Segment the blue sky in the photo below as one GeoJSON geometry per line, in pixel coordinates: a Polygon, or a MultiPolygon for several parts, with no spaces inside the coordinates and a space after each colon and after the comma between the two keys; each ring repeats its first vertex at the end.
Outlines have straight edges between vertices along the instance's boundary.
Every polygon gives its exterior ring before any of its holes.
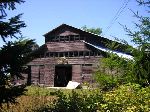
{"type": "MultiPolygon", "coordinates": [[[[113,36],[118,37],[116,38],[124,39],[129,42],[130,42],[130,38],[128,37],[120,24],[127,25],[129,28],[134,29],[133,21],[137,20],[133,17],[133,13],[128,9],[132,9],[134,11],[139,11],[140,14],[146,15],[145,10],[147,9],[143,7],[139,7],[135,0],[130,0],[129,1],[127,5],[124,9],[120,14],[118,18],[113,23],[111,27],[107,30],[107,28],[111,23],[112,20],[116,14],[119,9],[123,6],[124,2],[129,0],[31,0],[26,0],[25,4],[17,5],[17,10],[7,12],[9,17],[16,15],[20,13],[24,13],[22,20],[24,20],[27,26],[26,28],[22,29],[23,36],[24,36],[31,39],[36,39],[36,42],[40,45],[44,44],[44,39],[43,35],[54,28],[64,23],[75,27],[80,28],[85,25],[87,25],[87,27],[98,27],[102,28],[103,32],[103,36],[110,39],[113,39],[113,36]]],[[[1,38],[0,42],[1,46],[3,44],[1,38]]]]}

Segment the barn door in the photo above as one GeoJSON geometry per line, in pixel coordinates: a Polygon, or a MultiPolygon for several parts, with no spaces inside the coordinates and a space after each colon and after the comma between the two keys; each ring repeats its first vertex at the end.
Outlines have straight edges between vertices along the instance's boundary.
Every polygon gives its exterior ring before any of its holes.
{"type": "Polygon", "coordinates": [[[68,82],[71,80],[72,76],[72,66],[70,65],[56,65],[55,67],[55,71],[54,86],[57,87],[63,87],[67,86],[68,82]]]}

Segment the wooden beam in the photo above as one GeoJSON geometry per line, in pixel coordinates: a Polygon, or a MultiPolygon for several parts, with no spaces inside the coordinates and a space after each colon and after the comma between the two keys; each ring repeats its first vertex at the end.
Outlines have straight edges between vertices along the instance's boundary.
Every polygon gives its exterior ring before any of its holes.
{"type": "Polygon", "coordinates": [[[70,41],[70,35],[69,37],[69,43],[70,41]]]}

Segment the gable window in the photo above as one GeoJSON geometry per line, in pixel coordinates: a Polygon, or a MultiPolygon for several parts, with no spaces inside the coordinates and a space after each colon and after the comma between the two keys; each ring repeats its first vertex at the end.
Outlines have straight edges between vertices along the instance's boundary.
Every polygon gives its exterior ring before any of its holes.
{"type": "Polygon", "coordinates": [[[78,52],[76,50],[74,53],[75,58],[76,57],[78,56],[78,52]]]}
{"type": "Polygon", "coordinates": [[[79,56],[83,56],[83,51],[80,51],[79,54],[79,56]]]}

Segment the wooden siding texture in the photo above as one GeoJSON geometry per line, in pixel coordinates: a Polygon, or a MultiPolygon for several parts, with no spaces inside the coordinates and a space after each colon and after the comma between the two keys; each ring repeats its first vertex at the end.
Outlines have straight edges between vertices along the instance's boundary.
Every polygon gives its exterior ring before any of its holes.
{"type": "MultiPolygon", "coordinates": [[[[54,81],[55,69],[55,65],[58,65],[58,62],[59,58],[50,57],[48,58],[38,58],[33,60],[33,61],[27,64],[31,65],[31,81],[35,84],[43,84],[49,86],[54,86],[54,81]]],[[[81,83],[84,82],[91,82],[92,80],[93,65],[99,61],[99,60],[102,56],[92,56],[88,57],[73,57],[65,58],[68,60],[68,64],[72,65],[72,81],[76,81],[81,83]]]]}
{"type": "Polygon", "coordinates": [[[73,41],[71,42],[50,42],[46,44],[47,46],[48,51],[53,52],[59,52],[74,51],[90,51],[86,48],[85,43],[79,41],[77,42],[73,41]]]}
{"type": "Polygon", "coordinates": [[[82,73],[81,69],[81,65],[73,65],[72,68],[72,81],[81,82],[81,73],[82,73]]]}
{"type": "Polygon", "coordinates": [[[98,56],[82,56],[82,52],[85,53],[87,53],[83,51],[91,51],[95,54],[98,50],[88,45],[81,41],[82,40],[84,39],[87,42],[91,43],[95,45],[99,45],[104,46],[102,40],[104,39],[97,36],[93,35],[67,25],[62,25],[62,26],[55,29],[45,35],[45,44],[36,52],[36,54],[38,56],[26,65],[31,66],[31,82],[35,84],[43,84],[49,86],[54,86],[55,66],[61,63],[57,62],[61,59],[55,55],[56,57],[50,57],[52,53],[57,54],[62,54],[62,52],[66,53],[68,52],[72,55],[68,55],[71,57],[67,57],[66,55],[67,64],[72,65],[72,80],[75,81],[79,82],[81,83],[85,81],[90,82],[92,81],[92,74],[94,69],[95,71],[96,67],[97,66],[92,66],[99,62],[99,59],[103,57],[103,54],[102,54],[98,56]],[[64,40],[64,37],[61,37],[59,36],[68,36],[69,38],[68,40],[64,40]],[[76,38],[73,36],[77,36],[78,34],[79,38],[76,38]],[[77,51],[81,51],[81,55],[80,56],[80,52],[76,52],[77,51]],[[74,55],[75,52],[78,53],[77,55],[74,55]],[[56,37],[60,37],[57,39],[56,37]],[[73,55],[71,54],[72,52],[73,54],[73,55]],[[58,42],[55,41],[60,41],[58,42]],[[58,53],[55,52],[60,52],[58,53]]]}

